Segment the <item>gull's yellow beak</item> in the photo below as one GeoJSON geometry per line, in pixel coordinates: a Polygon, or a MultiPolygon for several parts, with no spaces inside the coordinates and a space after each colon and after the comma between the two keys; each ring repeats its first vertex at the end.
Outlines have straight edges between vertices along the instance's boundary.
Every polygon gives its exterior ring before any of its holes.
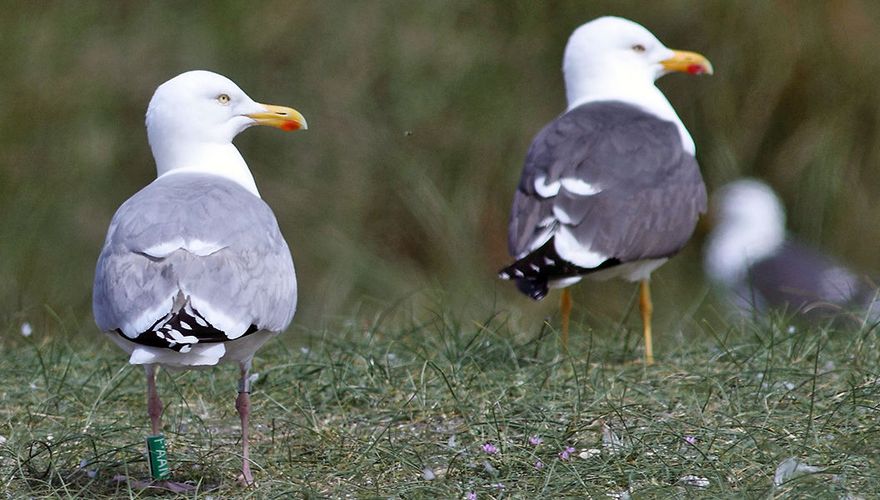
{"type": "Polygon", "coordinates": [[[258,104],[265,108],[266,112],[259,112],[246,115],[256,121],[256,124],[274,127],[287,131],[304,130],[308,128],[306,120],[302,114],[292,108],[274,105],[264,104],[258,104]]]}
{"type": "Polygon", "coordinates": [[[660,62],[667,72],[684,72],[696,75],[702,74],[713,75],[713,68],[709,60],[702,55],[694,52],[673,50],[673,56],[660,62]]]}

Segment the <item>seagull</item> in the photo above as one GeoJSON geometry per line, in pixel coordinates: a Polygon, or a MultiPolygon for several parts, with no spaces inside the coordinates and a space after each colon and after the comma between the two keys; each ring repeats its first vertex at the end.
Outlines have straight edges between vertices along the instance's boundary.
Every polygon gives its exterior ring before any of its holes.
{"type": "Polygon", "coordinates": [[[293,260],[271,209],[261,198],[249,168],[232,141],[239,133],[256,124],[292,131],[308,128],[305,118],[292,108],[256,103],[229,78],[207,71],[186,71],[157,87],[146,112],[147,137],[156,163],[157,178],[122,204],[113,217],[97,263],[93,293],[93,312],[97,326],[130,355],[129,363],[146,368],[148,409],[153,435],[160,435],[163,406],[156,389],[155,375],[158,365],[178,369],[214,366],[221,362],[238,363],[241,374],[236,405],[241,421],[243,467],[240,479],[246,484],[254,483],[249,461],[248,432],[250,372],[253,355],[263,344],[287,328],[295,314],[297,291],[293,260]]]}
{"type": "Polygon", "coordinates": [[[870,316],[877,317],[877,287],[821,251],[790,236],[786,230],[786,215],[782,202],[770,186],[756,179],[744,178],[726,184],[713,195],[711,215],[713,226],[704,249],[704,268],[708,277],[726,291],[729,301],[740,311],[747,314],[777,310],[806,315],[813,318],[831,317],[843,310],[853,309],[871,311],[870,316]]]}
{"type": "Polygon", "coordinates": [[[707,196],[695,154],[695,143],[663,93],[655,85],[655,80],[668,73],[713,74],[711,63],[702,54],[668,49],[642,25],[617,17],[600,17],[577,28],[570,37],[562,60],[568,106],[567,111],[544,127],[533,140],[526,157],[521,179],[514,197],[509,226],[509,251],[515,262],[500,271],[499,278],[515,281],[519,291],[538,301],[546,297],[549,288],[563,288],[561,302],[563,346],[567,346],[569,318],[572,304],[569,286],[586,277],[600,281],[616,277],[640,284],[640,307],[643,326],[646,365],[653,363],[649,275],[679,251],[691,237],[700,214],[706,211],[707,196]]]}

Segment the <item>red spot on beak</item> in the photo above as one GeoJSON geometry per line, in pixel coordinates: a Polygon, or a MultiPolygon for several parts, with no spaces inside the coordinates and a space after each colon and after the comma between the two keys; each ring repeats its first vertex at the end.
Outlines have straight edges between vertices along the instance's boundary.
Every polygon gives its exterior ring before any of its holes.
{"type": "Polygon", "coordinates": [[[294,121],[287,121],[282,124],[280,128],[283,130],[288,131],[293,131],[298,130],[301,128],[299,123],[298,123],[294,121]]]}
{"type": "Polygon", "coordinates": [[[687,71],[688,73],[693,75],[697,75],[705,73],[705,68],[701,65],[696,64],[692,64],[687,67],[687,71]]]}

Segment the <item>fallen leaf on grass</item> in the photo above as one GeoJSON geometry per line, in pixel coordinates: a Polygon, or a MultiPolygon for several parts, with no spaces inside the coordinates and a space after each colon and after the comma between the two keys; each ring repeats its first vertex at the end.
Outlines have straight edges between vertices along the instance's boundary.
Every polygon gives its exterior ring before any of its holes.
{"type": "Polygon", "coordinates": [[[800,461],[793,457],[789,457],[781,462],[778,466],[775,473],[773,482],[775,486],[779,486],[791,479],[804,474],[810,474],[822,472],[825,468],[810,465],[800,461]]]}
{"type": "Polygon", "coordinates": [[[629,490],[622,490],[622,491],[606,493],[606,496],[618,500],[631,500],[631,494],[629,490]]]}
{"type": "Polygon", "coordinates": [[[710,481],[706,478],[694,475],[685,475],[678,480],[678,484],[686,486],[691,486],[701,488],[706,488],[710,485],[710,481]]]}
{"type": "Polygon", "coordinates": [[[603,423],[602,428],[602,439],[603,445],[611,454],[623,452],[625,447],[624,442],[608,425],[603,423]]]}
{"type": "Polygon", "coordinates": [[[578,454],[578,457],[582,459],[590,459],[601,455],[601,450],[595,448],[591,448],[583,451],[578,454]]]}

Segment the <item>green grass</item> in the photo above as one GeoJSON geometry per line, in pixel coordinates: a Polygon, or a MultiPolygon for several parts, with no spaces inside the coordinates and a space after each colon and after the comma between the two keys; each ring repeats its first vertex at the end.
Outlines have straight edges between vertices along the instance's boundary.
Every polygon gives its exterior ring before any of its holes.
{"type": "MultiPolygon", "coordinates": [[[[875,325],[796,329],[793,333],[781,317],[762,325],[735,322],[722,329],[701,322],[657,332],[659,363],[647,368],[638,363],[637,324],[589,319],[574,330],[570,355],[560,355],[554,322],[527,328],[505,313],[450,314],[439,304],[434,312],[407,310],[408,305],[380,317],[356,317],[327,331],[291,331],[259,352],[254,368],[260,375],[253,392],[253,459],[258,488],[243,490],[234,481],[240,464],[233,367],[159,375],[159,388],[167,407],[163,420],[176,480],[198,485],[191,497],[341,497],[460,498],[473,491],[480,497],[597,497],[628,490],[635,498],[702,497],[871,497],[880,492],[880,356],[875,325]],[[823,469],[775,486],[772,480],[778,466],[789,457],[823,469]],[[706,489],[680,484],[688,474],[709,480],[706,489]],[[567,462],[557,454],[568,445],[577,449],[567,462]],[[488,441],[501,450],[491,457],[480,449],[488,441]],[[527,440],[539,435],[544,441],[535,447],[527,440]]],[[[0,480],[11,497],[147,497],[155,494],[112,479],[118,475],[147,478],[143,439],[150,429],[144,403],[144,377],[109,342],[75,332],[47,324],[25,339],[12,324],[0,344],[0,380],[4,381],[0,419],[0,480]]]]}

